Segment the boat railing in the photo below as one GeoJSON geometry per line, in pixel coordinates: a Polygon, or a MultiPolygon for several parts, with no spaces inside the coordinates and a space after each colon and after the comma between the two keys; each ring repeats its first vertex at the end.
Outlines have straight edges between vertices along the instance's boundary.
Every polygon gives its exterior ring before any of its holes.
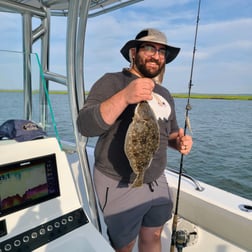
{"type": "MultiPolygon", "coordinates": [[[[193,183],[195,186],[195,190],[200,191],[200,192],[204,191],[204,188],[200,185],[199,181],[198,181],[191,176],[185,173],[182,173],[182,176],[188,179],[193,182],[193,183]]],[[[167,170],[174,173],[179,174],[179,171],[176,170],[171,168],[168,168],[167,170]]]]}

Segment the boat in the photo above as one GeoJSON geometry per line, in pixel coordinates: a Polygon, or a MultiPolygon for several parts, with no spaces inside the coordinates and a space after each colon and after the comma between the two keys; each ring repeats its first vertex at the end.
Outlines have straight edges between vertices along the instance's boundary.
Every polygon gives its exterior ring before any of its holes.
{"type": "MultiPolygon", "coordinates": [[[[18,73],[23,81],[23,89],[20,96],[24,105],[20,108],[15,107],[20,113],[14,119],[11,114],[1,116],[1,120],[6,117],[6,126],[36,122],[35,127],[40,128],[40,134],[21,141],[15,135],[12,139],[4,138],[0,141],[0,252],[56,251],[114,251],[110,245],[106,233],[106,228],[97,202],[92,180],[92,169],[94,161],[93,147],[87,145],[88,139],[80,135],[77,128],[76,121],[79,110],[85,101],[85,93],[83,77],[83,63],[86,25],[87,19],[137,2],[140,0],[77,0],[73,1],[61,0],[0,0],[0,13],[16,13],[22,16],[22,38],[23,48],[22,52],[0,51],[1,55],[8,55],[12,61],[5,73],[9,76],[18,73]],[[49,63],[50,55],[50,16],[60,16],[67,18],[66,63],[66,76],[51,71],[49,63]],[[71,113],[71,119],[73,127],[74,142],[65,141],[59,136],[54,112],[49,93],[51,82],[66,86],[69,104],[67,105],[71,113]],[[41,55],[33,53],[32,49],[33,43],[40,39],[41,49],[41,55]],[[36,17],[39,21],[39,25],[33,29],[32,21],[36,17]]],[[[252,201],[212,186],[187,175],[168,168],[166,174],[175,201],[178,194],[178,182],[181,182],[179,189],[180,199],[175,234],[173,230],[173,219],[167,222],[162,233],[162,251],[169,251],[171,247],[176,251],[195,252],[227,252],[252,251],[251,235],[252,231],[252,201]]],[[[8,104],[4,104],[7,108],[13,101],[8,104]]],[[[137,252],[136,246],[133,252],[137,252]]]]}

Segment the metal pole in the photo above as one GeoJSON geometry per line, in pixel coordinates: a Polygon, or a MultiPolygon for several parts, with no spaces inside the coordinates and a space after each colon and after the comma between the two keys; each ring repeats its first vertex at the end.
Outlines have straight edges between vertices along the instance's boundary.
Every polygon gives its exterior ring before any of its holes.
{"type": "MultiPolygon", "coordinates": [[[[47,13],[46,17],[42,19],[42,25],[44,32],[41,37],[41,64],[43,73],[47,72],[49,69],[49,57],[50,45],[49,41],[50,35],[50,10],[46,8],[43,9],[45,9],[45,13],[47,13]]],[[[45,128],[46,124],[48,115],[48,104],[46,96],[44,87],[42,82],[42,78],[40,78],[40,93],[39,91],[40,97],[39,97],[41,109],[40,110],[41,114],[40,115],[40,121],[45,128]]],[[[49,81],[45,79],[45,85],[47,90],[49,91],[49,81]]]]}
{"type": "Polygon", "coordinates": [[[23,58],[23,70],[24,76],[23,74],[24,81],[23,86],[24,84],[24,118],[28,120],[32,119],[32,93],[31,72],[31,57],[30,55],[32,51],[32,31],[31,18],[32,20],[31,14],[27,13],[22,14],[23,28],[23,53],[24,51],[23,58]]]}
{"type": "Polygon", "coordinates": [[[98,210],[94,188],[93,187],[92,178],[87,157],[86,148],[87,138],[81,136],[76,123],[76,119],[78,115],[79,110],[79,106],[82,106],[84,102],[84,97],[83,99],[84,92],[82,89],[78,89],[77,86],[83,85],[83,65],[84,38],[85,32],[80,29],[85,29],[87,19],[90,0],[76,0],[74,1],[69,1],[69,7],[67,27],[67,82],[71,107],[71,112],[74,131],[76,142],[76,147],[79,157],[80,166],[81,166],[83,174],[83,178],[85,182],[85,189],[89,205],[90,214],[91,219],[94,225],[101,231],[101,227],[100,223],[98,210]],[[78,21],[79,19],[79,29],[77,34],[78,21]],[[83,13],[79,13],[81,9],[83,13]]]}

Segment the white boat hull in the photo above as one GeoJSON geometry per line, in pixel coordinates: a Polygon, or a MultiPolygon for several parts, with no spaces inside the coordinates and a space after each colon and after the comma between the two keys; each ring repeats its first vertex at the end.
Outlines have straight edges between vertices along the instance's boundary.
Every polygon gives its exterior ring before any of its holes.
{"type": "MultiPolygon", "coordinates": [[[[250,201],[240,197],[203,183],[199,183],[205,188],[202,192],[195,190],[194,185],[189,181],[183,178],[181,188],[179,206],[179,218],[177,230],[185,230],[189,233],[194,231],[197,232],[197,237],[191,236],[192,242],[189,241],[188,246],[184,248],[184,251],[205,251],[203,252],[212,251],[234,252],[243,251],[252,251],[252,244],[251,240],[252,228],[252,217],[251,212],[246,212],[239,209],[239,205],[243,204],[252,206],[250,201]]],[[[163,234],[163,251],[167,251],[167,247],[170,248],[170,238],[172,221],[169,221],[165,227],[163,234]]],[[[174,197],[176,196],[177,180],[177,176],[167,171],[167,178],[172,189],[174,197]]]]}

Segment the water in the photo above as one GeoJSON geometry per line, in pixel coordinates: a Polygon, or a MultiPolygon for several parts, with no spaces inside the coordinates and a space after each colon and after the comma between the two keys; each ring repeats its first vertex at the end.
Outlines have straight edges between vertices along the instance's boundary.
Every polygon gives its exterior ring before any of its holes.
{"type": "MultiPolygon", "coordinates": [[[[189,156],[184,156],[183,168],[189,174],[200,180],[228,191],[252,200],[252,185],[251,181],[252,175],[252,101],[241,101],[198,99],[191,99],[191,103],[192,109],[189,113],[193,132],[193,148],[189,156]]],[[[64,140],[74,141],[70,112],[66,105],[68,100],[67,95],[50,95],[52,105],[54,109],[55,118],[60,137],[64,140]]],[[[22,118],[23,114],[20,114],[20,108],[22,105],[22,93],[0,93],[0,106],[1,110],[0,125],[6,120],[13,118],[22,118]]],[[[175,99],[178,122],[181,127],[184,127],[184,117],[187,99],[175,99]]],[[[168,166],[178,170],[180,165],[180,154],[171,149],[168,149],[168,166]]],[[[34,101],[35,107],[33,111],[33,118],[38,121],[38,97],[34,96],[34,101]]],[[[89,139],[89,143],[93,144],[95,139],[89,139]]]]}
{"type": "MultiPolygon", "coordinates": [[[[189,112],[193,133],[193,138],[194,144],[190,155],[184,157],[184,167],[187,173],[196,177],[205,182],[236,194],[252,199],[252,185],[251,181],[252,175],[252,122],[252,101],[239,101],[200,99],[191,99],[192,110],[189,112]]],[[[184,126],[184,110],[181,108],[185,107],[186,99],[175,99],[179,125],[184,126]]],[[[169,165],[173,167],[179,167],[180,158],[178,154],[171,151],[168,152],[169,161],[169,165]]]]}

